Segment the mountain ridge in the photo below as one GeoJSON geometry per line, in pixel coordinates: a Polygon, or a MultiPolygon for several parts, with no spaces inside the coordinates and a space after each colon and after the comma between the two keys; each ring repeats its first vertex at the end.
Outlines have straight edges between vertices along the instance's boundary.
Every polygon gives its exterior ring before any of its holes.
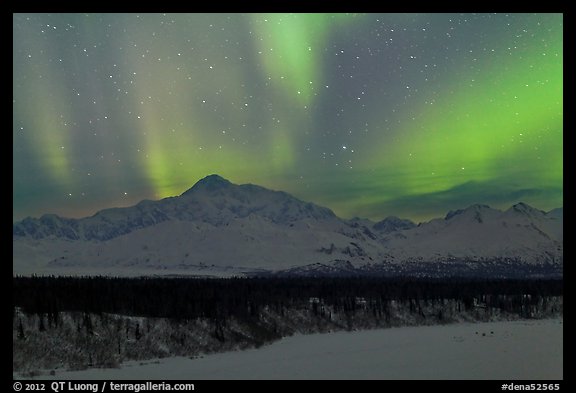
{"type": "Polygon", "coordinates": [[[308,217],[337,217],[330,209],[300,200],[282,191],[275,191],[251,184],[236,185],[217,175],[209,175],[178,196],[165,198],[158,200],[144,200],[132,206],[119,208],[109,208],[101,210],[91,216],[80,218],[67,218],[52,214],[46,214],[37,219],[29,217],[13,224],[13,236],[31,236],[36,240],[52,235],[73,240],[107,240],[153,225],[172,219],[191,221],[200,220],[211,220],[215,223],[220,223],[225,218],[207,217],[216,210],[228,209],[234,216],[241,217],[258,212],[277,222],[299,219],[298,214],[308,217]],[[265,204],[280,203],[284,206],[281,211],[272,218],[271,212],[266,212],[265,204]],[[101,229],[108,227],[110,222],[116,220],[125,223],[115,230],[106,231],[101,229]],[[254,199],[270,198],[259,203],[250,200],[250,195],[254,199]],[[209,209],[208,213],[203,211],[209,209]]]}
{"type": "Polygon", "coordinates": [[[341,219],[330,209],[298,199],[283,191],[273,191],[254,184],[237,185],[217,175],[209,175],[178,196],[152,201],[144,200],[131,207],[104,209],[89,217],[76,219],[47,214],[37,219],[28,218],[13,224],[13,271],[17,273],[58,270],[141,271],[188,273],[214,271],[231,273],[293,271],[313,271],[315,266],[328,271],[377,270],[419,263],[444,263],[457,260],[467,265],[503,260],[525,265],[551,264],[561,268],[563,257],[563,207],[544,212],[521,202],[504,211],[480,204],[449,211],[444,218],[437,218],[417,225],[411,221],[392,216],[375,223],[366,219],[341,219]]]}

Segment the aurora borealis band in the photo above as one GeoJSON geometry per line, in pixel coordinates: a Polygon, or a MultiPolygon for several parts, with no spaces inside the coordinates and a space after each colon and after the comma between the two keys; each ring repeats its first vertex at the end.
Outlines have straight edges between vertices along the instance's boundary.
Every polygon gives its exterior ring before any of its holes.
{"type": "Polygon", "coordinates": [[[132,205],[141,200],[179,195],[201,178],[215,172],[235,183],[252,183],[288,192],[295,196],[330,208],[343,218],[358,216],[379,220],[389,215],[423,221],[478,202],[502,209],[521,201],[543,210],[563,206],[563,14],[13,14],[13,221],[50,212],[73,218],[90,215],[103,208],[132,205]]]}

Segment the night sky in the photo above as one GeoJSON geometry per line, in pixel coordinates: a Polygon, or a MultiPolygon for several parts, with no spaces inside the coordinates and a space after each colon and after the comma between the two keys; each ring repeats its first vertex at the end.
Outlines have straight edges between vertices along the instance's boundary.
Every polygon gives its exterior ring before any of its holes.
{"type": "Polygon", "coordinates": [[[561,14],[13,14],[13,220],[50,213],[71,217],[89,216],[102,208],[133,205],[141,200],[179,195],[201,178],[215,172],[235,183],[254,183],[332,208],[342,218],[357,216],[378,220],[390,215],[422,221],[477,202],[504,209],[520,200],[545,211],[563,205],[563,18],[561,14]]]}

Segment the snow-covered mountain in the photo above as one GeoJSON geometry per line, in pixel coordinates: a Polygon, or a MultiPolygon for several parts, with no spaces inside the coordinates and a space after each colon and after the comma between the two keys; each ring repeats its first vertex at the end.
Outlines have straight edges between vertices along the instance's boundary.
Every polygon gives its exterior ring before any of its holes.
{"type": "Polygon", "coordinates": [[[329,209],[302,201],[284,192],[273,191],[251,184],[235,185],[215,174],[203,179],[179,196],[155,201],[143,201],[132,207],[103,210],[90,217],[75,220],[47,214],[38,219],[28,218],[13,225],[13,274],[115,274],[126,275],[155,274],[228,275],[280,272],[326,274],[360,272],[367,273],[392,271],[405,273],[407,265],[419,270],[425,264],[442,264],[450,275],[450,266],[459,263],[479,266],[483,263],[494,262],[525,266],[552,265],[561,270],[563,249],[562,208],[545,213],[520,202],[504,212],[481,205],[474,205],[462,210],[451,211],[445,217],[416,225],[409,220],[389,217],[377,223],[362,219],[342,220],[329,209]]]}
{"type": "Polygon", "coordinates": [[[444,219],[435,219],[412,229],[387,235],[380,241],[396,259],[404,260],[437,261],[458,259],[489,260],[503,259],[520,261],[533,264],[550,263],[561,263],[563,255],[562,230],[562,216],[554,211],[549,214],[531,207],[523,203],[517,203],[504,212],[477,204],[461,210],[450,211],[444,219]]]}
{"type": "Polygon", "coordinates": [[[217,226],[229,225],[232,220],[246,218],[252,215],[261,217],[275,224],[285,225],[304,219],[335,219],[336,217],[331,210],[309,203],[305,203],[283,192],[276,192],[251,184],[237,186],[217,175],[212,175],[203,179],[178,197],[165,198],[159,201],[143,201],[132,207],[107,209],[101,211],[90,217],[79,219],[62,218],[55,215],[45,215],[38,219],[27,218],[13,226],[13,235],[43,239],[49,237],[72,240],[88,240],[107,241],[149,227],[168,221],[185,221],[207,223],[217,226]]]}

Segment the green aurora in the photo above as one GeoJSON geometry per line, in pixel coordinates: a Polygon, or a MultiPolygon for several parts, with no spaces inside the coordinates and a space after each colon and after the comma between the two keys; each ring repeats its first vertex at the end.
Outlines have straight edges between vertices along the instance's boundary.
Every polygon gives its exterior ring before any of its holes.
{"type": "Polygon", "coordinates": [[[13,14],[13,220],[50,213],[76,217],[90,215],[102,208],[131,205],[141,200],[178,195],[206,175],[217,173],[235,183],[252,183],[288,192],[300,198],[330,207],[341,217],[360,216],[378,220],[391,215],[422,221],[477,202],[504,209],[521,200],[545,211],[563,205],[563,16],[559,14],[13,14]]]}

